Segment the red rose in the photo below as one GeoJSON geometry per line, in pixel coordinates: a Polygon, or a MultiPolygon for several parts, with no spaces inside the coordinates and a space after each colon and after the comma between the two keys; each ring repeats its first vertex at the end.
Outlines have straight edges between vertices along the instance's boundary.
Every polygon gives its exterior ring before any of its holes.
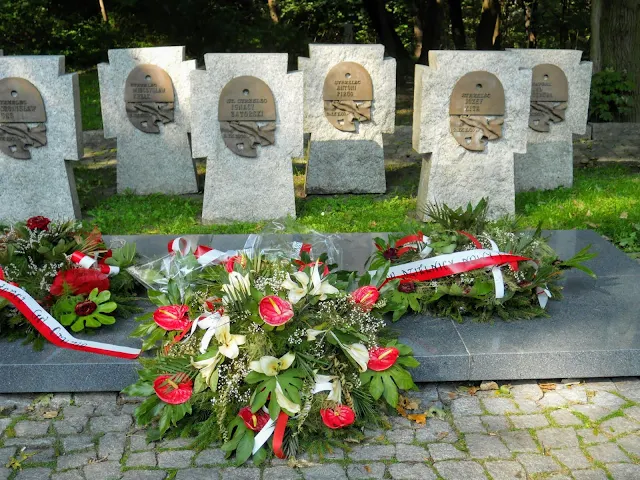
{"type": "Polygon", "coordinates": [[[350,425],[355,422],[355,413],[351,408],[345,405],[341,405],[330,409],[321,409],[320,412],[323,422],[326,426],[332,429],[339,429],[350,425]]]}
{"type": "Polygon", "coordinates": [[[416,286],[415,282],[409,282],[400,283],[397,290],[403,293],[411,293],[415,292],[416,288],[416,286]]]}
{"type": "Polygon", "coordinates": [[[238,414],[243,420],[246,426],[251,430],[256,432],[259,431],[266,425],[270,418],[269,414],[264,412],[261,410],[253,414],[250,407],[244,407],[240,409],[238,414]]]}
{"type": "Polygon", "coordinates": [[[51,222],[51,220],[43,216],[35,216],[30,218],[26,221],[26,225],[29,230],[39,230],[48,231],[48,227],[51,222]]]}
{"type": "Polygon", "coordinates": [[[92,314],[97,308],[97,304],[91,300],[87,300],[77,304],[75,307],[75,311],[76,315],[81,316],[86,316],[92,314]]]}
{"type": "Polygon", "coordinates": [[[367,365],[367,368],[374,371],[383,371],[394,365],[400,353],[398,349],[394,347],[377,347],[369,350],[369,361],[367,365]]]}
{"type": "Polygon", "coordinates": [[[363,286],[351,293],[352,300],[364,310],[369,311],[373,308],[379,297],[379,292],[377,288],[373,286],[363,286]]]}
{"type": "Polygon", "coordinates": [[[259,315],[266,323],[272,326],[277,326],[282,325],[291,319],[294,315],[293,307],[288,301],[284,300],[277,296],[273,295],[270,295],[263,298],[259,303],[259,315]]]}
{"type": "Polygon", "coordinates": [[[110,286],[109,280],[107,275],[97,270],[80,268],[74,268],[67,270],[58,272],[50,289],[50,293],[55,296],[61,296],[64,292],[63,284],[67,284],[71,291],[74,295],[89,294],[95,287],[100,291],[108,290],[110,286]]]}
{"type": "Polygon", "coordinates": [[[154,313],[153,318],[156,324],[167,331],[178,330],[184,330],[190,324],[189,315],[188,317],[189,306],[185,305],[170,305],[168,306],[159,307],[154,313]]]}
{"type": "Polygon", "coordinates": [[[174,405],[182,404],[189,400],[193,393],[193,382],[186,374],[168,375],[159,375],[153,383],[153,387],[157,395],[163,402],[174,405]]]}

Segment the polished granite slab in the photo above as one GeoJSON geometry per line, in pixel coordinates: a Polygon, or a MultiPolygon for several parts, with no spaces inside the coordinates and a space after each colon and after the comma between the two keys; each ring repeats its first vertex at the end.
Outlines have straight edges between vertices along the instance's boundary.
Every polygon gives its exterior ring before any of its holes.
{"type": "MultiPolygon", "coordinates": [[[[468,320],[463,323],[420,315],[408,316],[391,326],[398,331],[401,341],[411,345],[421,365],[412,372],[416,381],[501,380],[547,378],[632,376],[640,374],[640,265],[593,231],[552,231],[550,242],[562,258],[567,258],[590,243],[599,255],[587,264],[599,275],[596,281],[579,271],[568,271],[564,280],[564,299],[559,302],[550,301],[548,308],[550,318],[483,324],[468,320]]],[[[121,389],[136,379],[135,369],[137,362],[61,349],[47,344],[42,352],[35,352],[28,346],[2,341],[0,345],[0,369],[3,373],[0,392],[112,391],[121,389]]],[[[343,268],[363,271],[364,262],[373,250],[372,239],[376,234],[344,234],[334,238],[343,252],[341,262],[343,268]]],[[[142,258],[150,260],[166,254],[168,242],[175,236],[155,235],[151,236],[114,236],[106,238],[107,242],[135,241],[142,258]]],[[[134,320],[128,319],[90,335],[92,340],[139,347],[139,340],[127,338],[134,325],[134,320]]],[[[209,245],[221,250],[242,248],[248,235],[186,235],[195,244],[209,245]]],[[[306,241],[309,237],[302,235],[290,235],[263,239],[264,245],[287,241],[306,241]]]]}

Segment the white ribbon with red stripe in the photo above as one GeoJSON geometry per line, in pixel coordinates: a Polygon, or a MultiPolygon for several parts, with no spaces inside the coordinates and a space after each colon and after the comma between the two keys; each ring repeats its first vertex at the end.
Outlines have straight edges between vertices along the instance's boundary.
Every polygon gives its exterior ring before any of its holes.
{"type": "MultiPolygon", "coordinates": [[[[234,250],[225,252],[206,246],[197,246],[193,253],[200,265],[205,266],[211,264],[219,264],[225,262],[231,257],[240,253],[240,251],[236,251],[234,250]]],[[[168,246],[168,250],[170,254],[180,253],[182,255],[187,255],[190,251],[191,253],[192,245],[191,241],[183,237],[178,237],[169,242],[168,246]]]]}
{"type": "Polygon", "coordinates": [[[79,251],[74,251],[70,258],[71,262],[77,265],[82,268],[87,269],[94,268],[97,264],[97,268],[103,273],[109,276],[117,275],[120,271],[120,267],[103,264],[98,264],[97,260],[79,251]]]}

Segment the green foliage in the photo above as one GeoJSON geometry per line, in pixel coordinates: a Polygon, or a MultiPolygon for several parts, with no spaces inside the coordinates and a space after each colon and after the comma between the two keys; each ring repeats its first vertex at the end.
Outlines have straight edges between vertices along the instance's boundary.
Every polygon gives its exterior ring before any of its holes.
{"type": "Polygon", "coordinates": [[[590,98],[590,121],[607,122],[619,121],[626,115],[631,112],[633,103],[632,95],[635,87],[634,83],[629,79],[629,75],[625,72],[618,72],[611,68],[607,68],[595,74],[592,78],[590,98]]]}
{"type": "Polygon", "coordinates": [[[97,71],[93,70],[79,75],[79,82],[82,120],[82,130],[95,130],[103,128],[101,112],[99,85],[97,71]]]}

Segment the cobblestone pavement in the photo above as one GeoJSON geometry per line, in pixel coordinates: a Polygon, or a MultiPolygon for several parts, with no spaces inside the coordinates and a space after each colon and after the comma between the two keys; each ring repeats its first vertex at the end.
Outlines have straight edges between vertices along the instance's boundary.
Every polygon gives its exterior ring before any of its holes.
{"type": "Polygon", "coordinates": [[[228,463],[219,449],[208,449],[199,453],[189,448],[189,439],[180,439],[146,445],[144,431],[135,427],[131,416],[136,404],[114,393],[35,395],[0,395],[0,480],[74,480],[133,479],[138,480],[279,479],[334,480],[376,478],[434,480],[517,479],[640,480],[640,378],[553,382],[517,381],[499,390],[477,390],[461,383],[424,384],[409,397],[420,401],[420,409],[444,414],[442,418],[428,417],[426,425],[419,425],[400,417],[390,417],[391,429],[366,431],[366,441],[352,446],[348,451],[335,450],[323,459],[304,457],[293,463],[273,459],[259,469],[252,465],[237,468],[228,463]]]}

